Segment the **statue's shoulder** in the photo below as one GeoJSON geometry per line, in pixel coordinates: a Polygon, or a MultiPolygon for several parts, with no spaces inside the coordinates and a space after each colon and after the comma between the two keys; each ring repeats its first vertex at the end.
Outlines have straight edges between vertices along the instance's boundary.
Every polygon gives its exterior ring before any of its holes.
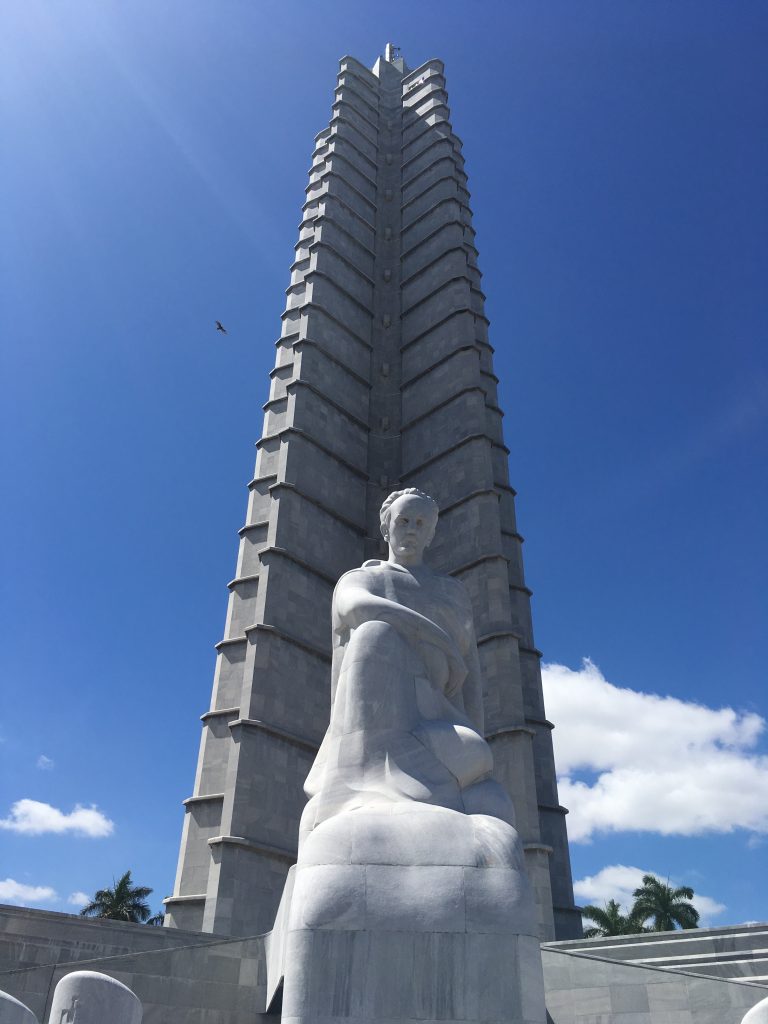
{"type": "Polygon", "coordinates": [[[336,584],[337,588],[342,585],[347,583],[356,584],[362,584],[372,575],[372,571],[383,564],[380,560],[369,560],[362,565],[349,570],[341,575],[336,584]]]}

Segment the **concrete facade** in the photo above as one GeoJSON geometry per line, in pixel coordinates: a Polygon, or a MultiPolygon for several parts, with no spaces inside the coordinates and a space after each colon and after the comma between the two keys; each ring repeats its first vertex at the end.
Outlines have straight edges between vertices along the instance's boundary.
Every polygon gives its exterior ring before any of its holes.
{"type": "Polygon", "coordinates": [[[538,651],[535,646],[503,433],[460,140],[452,130],[442,63],[435,59],[410,72],[400,60],[379,60],[372,71],[348,56],[341,61],[331,121],[316,143],[258,454],[215,674],[211,707],[205,714],[194,792],[187,801],[175,892],[165,903],[169,925],[233,936],[263,932],[271,928],[288,867],[296,860],[298,823],[305,802],[302,786],[329,721],[330,596],[341,573],[382,552],[377,510],[389,490],[414,485],[435,496],[442,510],[430,559],[433,568],[461,579],[471,593],[485,685],[485,720],[497,777],[512,797],[539,908],[541,938],[580,936],[581,919],[574,907],[565,820],[557,793],[550,729],[543,703],[538,651]]]}
{"type": "Polygon", "coordinates": [[[263,936],[221,940],[207,934],[103,920],[25,908],[2,906],[0,910],[0,991],[8,992],[31,1010],[42,1024],[48,1020],[57,983],[72,972],[90,970],[105,974],[127,986],[142,1001],[143,1024],[256,1024],[265,1005],[266,971],[263,936]]]}
{"type": "Polygon", "coordinates": [[[565,952],[585,954],[619,962],[668,970],[679,970],[708,977],[748,982],[768,987],[768,923],[667,932],[658,932],[635,935],[586,939],[548,944],[547,948],[565,952]]]}
{"type": "Polygon", "coordinates": [[[121,922],[86,918],[71,914],[5,905],[0,905],[0,974],[15,970],[25,970],[52,963],[85,961],[90,959],[117,956],[129,953],[142,953],[210,942],[212,936],[200,933],[142,926],[121,922]]]}
{"type": "MultiPolygon", "coordinates": [[[[224,940],[207,934],[87,919],[61,913],[0,906],[0,991],[5,991],[31,1009],[41,1023],[47,1021],[53,993],[59,980],[72,972],[86,969],[104,973],[127,985],[142,1001],[144,1024],[274,1024],[280,1013],[280,1000],[267,990],[267,960],[280,952],[271,948],[269,935],[224,940]],[[270,1014],[264,1013],[269,1000],[272,1004],[270,1014]]],[[[613,939],[591,940],[590,953],[577,949],[578,943],[546,943],[542,948],[548,1024],[740,1024],[748,1010],[764,1001],[767,987],[750,978],[707,976],[701,961],[695,974],[687,963],[684,968],[613,959],[595,952],[595,942],[607,953],[613,939]]],[[[739,945],[743,961],[750,951],[759,956],[766,931],[765,925],[739,929],[703,929],[698,933],[667,933],[648,937],[647,945],[665,949],[669,960],[678,944],[681,956],[704,955],[730,943],[739,945]],[[686,947],[696,940],[701,942],[698,955],[686,947]]]]}
{"type": "Polygon", "coordinates": [[[741,1024],[747,1012],[764,998],[765,988],[754,984],[705,977],[681,971],[667,971],[653,967],[612,961],[601,957],[544,946],[542,952],[545,981],[548,1024],[741,1024]]]}

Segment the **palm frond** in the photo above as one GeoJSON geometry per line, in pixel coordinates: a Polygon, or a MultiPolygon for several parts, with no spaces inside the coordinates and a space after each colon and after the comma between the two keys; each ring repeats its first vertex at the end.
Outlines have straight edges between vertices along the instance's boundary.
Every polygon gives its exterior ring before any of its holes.
{"type": "Polygon", "coordinates": [[[96,892],[93,900],[80,910],[80,916],[101,918],[136,923],[145,923],[151,917],[151,909],[147,900],[153,890],[149,887],[132,885],[131,873],[129,869],[118,879],[113,881],[112,888],[101,889],[96,892]]]}

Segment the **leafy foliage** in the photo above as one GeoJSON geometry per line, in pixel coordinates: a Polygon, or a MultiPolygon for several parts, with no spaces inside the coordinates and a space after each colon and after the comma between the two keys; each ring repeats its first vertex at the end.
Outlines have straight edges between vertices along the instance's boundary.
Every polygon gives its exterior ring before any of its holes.
{"type": "Polygon", "coordinates": [[[80,911],[81,916],[107,919],[137,923],[146,923],[150,918],[151,910],[147,899],[152,892],[151,888],[133,885],[130,869],[109,888],[101,889],[96,892],[93,900],[80,911]]]}
{"type": "Polygon", "coordinates": [[[642,915],[644,920],[653,919],[651,931],[674,931],[678,926],[683,929],[698,928],[699,913],[690,902],[694,895],[693,889],[688,886],[673,888],[651,874],[643,876],[641,886],[634,891],[633,896],[635,901],[633,909],[642,915]]]}
{"type": "Polygon", "coordinates": [[[595,926],[584,930],[584,938],[615,935],[636,934],[646,930],[643,926],[643,918],[636,915],[634,908],[626,915],[621,912],[620,904],[616,900],[610,899],[603,909],[594,905],[589,905],[582,908],[582,915],[595,923],[595,926]]]}
{"type": "Polygon", "coordinates": [[[634,903],[629,912],[624,914],[619,903],[612,898],[602,907],[589,905],[582,908],[582,915],[595,924],[584,930],[584,938],[607,936],[635,934],[646,932],[698,928],[699,913],[690,902],[694,895],[693,888],[686,886],[673,888],[653,875],[643,875],[642,885],[633,892],[634,903]]]}

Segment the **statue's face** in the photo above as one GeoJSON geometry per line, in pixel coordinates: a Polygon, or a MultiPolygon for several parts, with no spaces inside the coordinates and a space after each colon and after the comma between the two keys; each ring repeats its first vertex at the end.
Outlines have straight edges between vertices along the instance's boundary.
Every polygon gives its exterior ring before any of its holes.
{"type": "Polygon", "coordinates": [[[388,525],[388,541],[391,552],[395,559],[406,564],[420,561],[424,550],[432,540],[436,525],[436,519],[433,504],[416,495],[404,495],[396,500],[390,507],[388,525]]]}

